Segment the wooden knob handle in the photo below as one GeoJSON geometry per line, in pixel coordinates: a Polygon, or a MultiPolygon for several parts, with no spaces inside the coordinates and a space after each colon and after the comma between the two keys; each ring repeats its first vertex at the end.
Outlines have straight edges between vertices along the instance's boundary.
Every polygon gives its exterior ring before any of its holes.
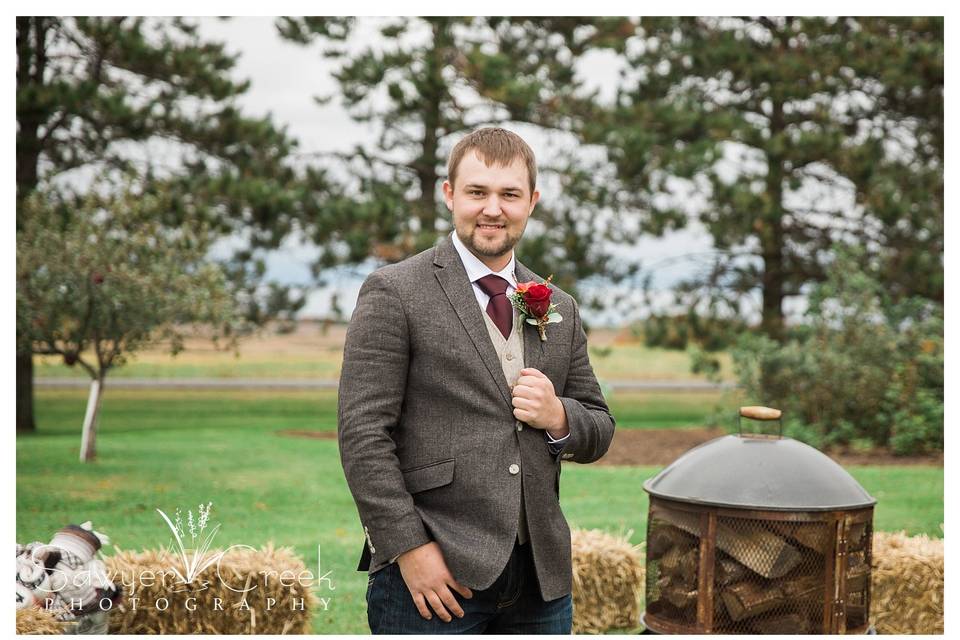
{"type": "Polygon", "coordinates": [[[782,412],[781,410],[760,406],[745,406],[740,408],[740,416],[751,419],[764,421],[769,420],[777,420],[781,418],[782,412]]]}

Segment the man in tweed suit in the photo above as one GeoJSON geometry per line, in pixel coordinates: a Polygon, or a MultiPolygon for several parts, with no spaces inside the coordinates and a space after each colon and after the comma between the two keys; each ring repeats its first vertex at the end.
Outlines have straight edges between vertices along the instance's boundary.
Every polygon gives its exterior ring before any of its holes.
{"type": "Polygon", "coordinates": [[[368,570],[368,620],[373,633],[570,633],[572,620],[570,531],[559,506],[560,459],[589,463],[603,456],[612,440],[614,425],[589,361],[586,339],[575,299],[556,288],[552,296],[563,321],[547,325],[544,342],[533,325],[522,323],[507,299],[518,283],[542,279],[516,260],[513,251],[538,200],[534,153],[520,137],[503,129],[489,128],[472,132],[453,148],[443,189],[456,231],[433,248],[372,273],[362,286],[347,335],[339,391],[338,430],[341,459],[366,537],[359,570],[368,570]]]}

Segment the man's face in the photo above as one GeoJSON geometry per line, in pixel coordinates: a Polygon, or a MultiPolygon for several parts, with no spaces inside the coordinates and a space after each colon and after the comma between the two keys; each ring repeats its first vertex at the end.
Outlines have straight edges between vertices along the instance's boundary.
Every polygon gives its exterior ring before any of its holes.
{"type": "Polygon", "coordinates": [[[455,187],[445,180],[443,188],[446,205],[452,213],[456,233],[462,242],[482,261],[492,268],[500,263],[499,258],[507,257],[522,235],[527,222],[539,198],[539,191],[530,192],[528,174],[525,164],[519,156],[507,167],[487,166],[475,151],[466,153],[458,166],[455,187]]]}

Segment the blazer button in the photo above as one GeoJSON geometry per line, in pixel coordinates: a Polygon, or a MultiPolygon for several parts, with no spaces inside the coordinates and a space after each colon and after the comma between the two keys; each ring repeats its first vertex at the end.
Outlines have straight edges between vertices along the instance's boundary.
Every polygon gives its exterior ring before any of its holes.
{"type": "Polygon", "coordinates": [[[516,427],[517,431],[522,431],[523,427],[523,423],[521,421],[517,420],[516,421],[516,427]]]}
{"type": "Polygon", "coordinates": [[[514,475],[518,474],[520,469],[518,464],[511,464],[508,469],[510,474],[514,475]]]}

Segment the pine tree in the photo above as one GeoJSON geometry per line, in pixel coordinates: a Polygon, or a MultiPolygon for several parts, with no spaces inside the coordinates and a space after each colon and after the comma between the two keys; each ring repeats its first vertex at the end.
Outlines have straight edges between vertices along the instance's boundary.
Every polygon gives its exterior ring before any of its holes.
{"type": "Polygon", "coordinates": [[[707,200],[698,217],[712,236],[719,258],[707,278],[687,285],[689,307],[695,306],[701,292],[736,314],[743,294],[760,290],[763,331],[774,338],[783,336],[784,299],[804,293],[805,286],[824,279],[837,241],[868,245],[874,264],[905,296],[918,291],[942,301],[942,151],[943,87],[942,22],[936,19],[722,18],[642,20],[640,37],[627,57],[632,81],[621,93],[615,108],[590,119],[583,130],[584,141],[606,145],[631,206],[644,214],[648,229],[657,232],[686,225],[690,212],[662,198],[672,178],[688,179],[707,200]],[[919,269],[909,276],[895,273],[904,262],[919,269]]]}
{"type": "MultiPolygon", "coordinates": [[[[304,302],[286,288],[262,282],[264,267],[255,257],[257,247],[277,247],[299,216],[315,217],[326,176],[314,171],[298,177],[285,161],[295,143],[268,118],[250,118],[241,113],[235,101],[249,86],[230,78],[235,59],[221,44],[202,40],[193,22],[184,19],[32,17],[17,17],[17,225],[22,227],[21,203],[40,186],[76,190],[70,175],[139,175],[147,193],[161,189],[175,196],[163,222],[174,227],[187,220],[204,221],[224,236],[247,228],[252,246],[237,253],[227,265],[234,297],[246,304],[248,320],[261,324],[271,317],[295,311],[304,302]]],[[[17,350],[17,430],[34,430],[31,353],[17,350]]]]}
{"type": "MultiPolygon", "coordinates": [[[[446,155],[457,137],[479,126],[503,124],[514,115],[540,126],[537,116],[542,111],[535,90],[502,82],[519,68],[529,67],[528,54],[535,53],[513,37],[508,23],[498,18],[393,18],[380,25],[378,41],[357,52],[346,46],[360,25],[351,20],[323,18],[284,19],[277,25],[284,36],[299,43],[321,42],[325,55],[341,62],[336,75],[344,104],[355,121],[369,123],[379,134],[372,148],[359,147],[340,157],[352,171],[353,186],[312,228],[313,241],[324,250],[317,268],[362,261],[370,257],[387,262],[399,261],[432,245],[451,228],[448,211],[441,204],[438,187],[446,172],[446,155]],[[486,84],[500,86],[500,91],[480,96],[476,90],[486,84]]],[[[607,227],[594,225],[605,191],[590,180],[591,168],[565,157],[557,166],[541,162],[540,173],[558,177],[564,194],[544,193],[519,249],[524,263],[568,290],[575,290],[578,281],[613,268],[605,243],[607,227]]],[[[592,18],[542,20],[548,39],[535,54],[546,60],[572,41],[574,57],[593,47],[620,42],[608,36],[614,27],[591,31],[592,18]]],[[[568,68],[557,63],[551,86],[575,88],[568,68]]]]}

